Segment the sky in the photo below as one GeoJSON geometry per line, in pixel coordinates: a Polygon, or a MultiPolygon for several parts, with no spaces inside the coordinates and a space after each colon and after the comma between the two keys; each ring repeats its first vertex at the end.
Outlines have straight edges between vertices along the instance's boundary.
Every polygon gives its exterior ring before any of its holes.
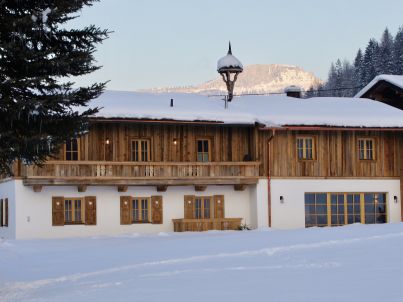
{"type": "Polygon", "coordinates": [[[111,90],[122,90],[131,91],[144,88],[196,85],[217,77],[216,66],[217,60],[226,54],[231,39],[233,53],[244,65],[257,64],[286,64],[299,66],[325,80],[331,62],[339,58],[353,60],[358,48],[364,48],[370,38],[379,39],[386,26],[394,36],[399,27],[403,25],[403,0],[397,0],[275,0],[112,0],[101,0],[92,7],[85,8],[80,12],[80,16],[70,24],[74,27],[80,27],[91,24],[113,31],[109,39],[97,47],[96,57],[98,65],[103,65],[102,69],[90,75],[76,79],[78,85],[87,85],[94,82],[109,81],[107,88],[111,90]]]}

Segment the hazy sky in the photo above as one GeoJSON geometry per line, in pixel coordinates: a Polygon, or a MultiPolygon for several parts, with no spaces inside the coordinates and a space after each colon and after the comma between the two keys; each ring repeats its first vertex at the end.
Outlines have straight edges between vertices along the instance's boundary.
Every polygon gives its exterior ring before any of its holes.
{"type": "Polygon", "coordinates": [[[95,57],[103,68],[92,75],[79,79],[79,84],[84,85],[92,82],[109,80],[108,89],[123,90],[167,86],[182,86],[200,83],[216,77],[216,63],[219,58],[226,54],[228,41],[231,40],[234,53],[244,65],[259,63],[273,63],[298,65],[322,78],[326,77],[330,63],[338,58],[353,59],[358,48],[364,48],[371,37],[379,38],[386,25],[394,35],[399,27],[403,25],[403,0],[275,0],[102,0],[92,7],[84,9],[80,17],[74,21],[74,26],[93,24],[115,32],[99,47],[95,57]]]}

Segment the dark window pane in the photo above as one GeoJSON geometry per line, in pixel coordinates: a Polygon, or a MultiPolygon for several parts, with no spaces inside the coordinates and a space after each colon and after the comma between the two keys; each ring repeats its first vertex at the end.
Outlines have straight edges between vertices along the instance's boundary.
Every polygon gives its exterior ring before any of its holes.
{"type": "Polygon", "coordinates": [[[354,213],[356,214],[360,213],[360,205],[358,204],[359,205],[355,204],[354,207],[354,213]]]}
{"type": "Polygon", "coordinates": [[[315,206],[313,205],[306,205],[305,208],[305,214],[307,215],[311,214],[315,214],[315,206]]]}
{"type": "Polygon", "coordinates": [[[316,217],[312,215],[307,215],[305,218],[305,222],[306,226],[311,226],[316,225],[316,217]]]}
{"type": "Polygon", "coordinates": [[[347,223],[350,224],[354,223],[354,216],[352,215],[348,215],[347,218],[348,222],[347,220],[347,223]]]}
{"type": "Polygon", "coordinates": [[[374,224],[375,222],[375,215],[366,214],[365,219],[365,223],[368,224],[374,224]]]}
{"type": "Polygon", "coordinates": [[[331,208],[331,213],[333,214],[337,214],[337,206],[336,205],[332,205],[331,208]]]}
{"type": "Polygon", "coordinates": [[[344,204],[339,204],[338,207],[338,214],[344,215],[344,204]]]}
{"type": "Polygon", "coordinates": [[[335,194],[331,194],[331,204],[333,205],[337,205],[337,195],[335,194]]]}
{"type": "Polygon", "coordinates": [[[318,215],[317,218],[317,224],[320,225],[327,225],[327,215],[318,215]]]}
{"type": "Polygon", "coordinates": [[[315,204],[315,194],[307,193],[305,193],[305,204],[315,204]]]}
{"type": "Polygon", "coordinates": [[[326,194],[317,194],[316,197],[316,203],[320,205],[327,205],[327,198],[326,194]]]}
{"type": "Polygon", "coordinates": [[[360,223],[361,222],[361,218],[360,215],[355,215],[354,218],[355,216],[354,222],[356,223],[360,223]]]}
{"type": "Polygon", "coordinates": [[[373,204],[366,204],[365,207],[365,212],[367,216],[367,214],[371,215],[369,214],[374,214],[375,212],[375,205],[373,204]]]}
{"type": "Polygon", "coordinates": [[[347,208],[347,212],[348,214],[352,214],[353,213],[353,209],[354,209],[353,205],[349,205],[348,203],[347,208]]]}
{"type": "Polygon", "coordinates": [[[203,152],[203,141],[199,140],[198,141],[198,152],[203,152]]]}
{"type": "Polygon", "coordinates": [[[208,152],[209,150],[208,144],[208,140],[204,140],[204,152],[208,152]]]}
{"type": "Polygon", "coordinates": [[[317,214],[327,214],[327,206],[324,206],[318,205],[317,204],[316,209],[317,214]]]}
{"type": "Polygon", "coordinates": [[[331,215],[331,224],[333,225],[337,224],[337,215],[331,215]]]}
{"type": "Polygon", "coordinates": [[[66,160],[72,160],[71,156],[71,152],[66,152],[66,160]]]}
{"type": "Polygon", "coordinates": [[[72,139],[72,147],[73,149],[71,150],[76,151],[78,150],[78,144],[77,139],[72,139]]]}
{"type": "Polygon", "coordinates": [[[78,152],[74,152],[73,155],[73,160],[78,160],[78,152]]]}
{"type": "Polygon", "coordinates": [[[376,217],[376,223],[386,223],[386,215],[380,214],[379,213],[376,217]]]}

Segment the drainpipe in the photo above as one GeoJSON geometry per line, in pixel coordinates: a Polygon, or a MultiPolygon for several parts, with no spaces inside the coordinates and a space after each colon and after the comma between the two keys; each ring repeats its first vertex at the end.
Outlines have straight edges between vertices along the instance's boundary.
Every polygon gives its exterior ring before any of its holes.
{"type": "Polygon", "coordinates": [[[271,142],[275,135],[275,129],[273,129],[272,132],[271,136],[268,139],[268,150],[267,155],[268,153],[267,163],[268,183],[268,226],[271,227],[271,183],[271,167],[270,163],[271,159],[271,152],[270,148],[271,146],[271,142]]]}

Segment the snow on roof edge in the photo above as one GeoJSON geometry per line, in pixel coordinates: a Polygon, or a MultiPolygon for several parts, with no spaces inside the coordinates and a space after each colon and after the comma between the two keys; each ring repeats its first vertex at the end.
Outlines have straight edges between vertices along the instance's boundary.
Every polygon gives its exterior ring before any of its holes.
{"type": "Polygon", "coordinates": [[[357,93],[354,97],[356,98],[360,98],[367,92],[376,84],[381,81],[385,81],[398,87],[402,89],[403,89],[403,75],[393,75],[383,74],[377,76],[368,84],[357,93]]]}

